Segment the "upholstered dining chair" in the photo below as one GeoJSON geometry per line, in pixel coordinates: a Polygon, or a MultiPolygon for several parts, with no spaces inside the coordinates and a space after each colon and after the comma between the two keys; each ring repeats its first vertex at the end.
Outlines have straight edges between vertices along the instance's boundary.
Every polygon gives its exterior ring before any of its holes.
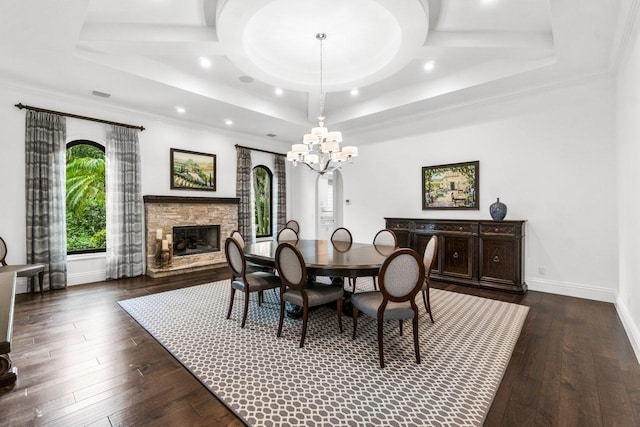
{"type": "Polygon", "coordinates": [[[436,261],[438,250],[438,236],[433,235],[430,239],[426,246],[423,258],[423,262],[425,269],[425,279],[421,291],[425,308],[429,314],[432,324],[434,321],[430,304],[430,273],[436,261]]]}
{"type": "Polygon", "coordinates": [[[294,230],[298,235],[300,231],[300,228],[299,223],[295,220],[290,220],[285,224],[285,228],[290,228],[294,230]]]}
{"type": "Polygon", "coordinates": [[[242,249],[244,249],[245,245],[245,242],[243,237],[239,231],[237,230],[233,230],[230,235],[230,237],[234,239],[239,244],[242,249]]]}
{"type": "Polygon", "coordinates": [[[282,283],[280,293],[280,315],[277,336],[280,337],[282,332],[285,307],[286,302],[302,307],[303,313],[303,321],[301,337],[299,347],[302,348],[304,344],[307,328],[309,308],[336,301],[339,327],[341,332],[343,331],[342,318],[342,311],[344,291],[342,287],[307,281],[307,269],[302,255],[296,247],[288,242],[283,242],[277,247],[275,258],[276,268],[282,283]]]}
{"type": "Polygon", "coordinates": [[[238,242],[234,238],[228,237],[225,243],[225,254],[231,273],[231,292],[227,320],[231,316],[235,294],[237,290],[245,293],[243,317],[241,327],[245,327],[248,311],[249,301],[251,292],[258,292],[258,302],[260,306],[263,301],[263,291],[280,287],[281,283],[279,278],[273,273],[261,271],[247,273],[247,264],[243,250],[238,242]]]}
{"type": "Polygon", "coordinates": [[[17,277],[26,277],[30,279],[30,289],[33,293],[35,289],[35,276],[38,275],[39,288],[41,295],[43,292],[43,282],[46,265],[41,263],[16,265],[8,265],[5,260],[8,250],[5,242],[0,236],[0,272],[16,272],[17,277]]]}
{"type": "MultiPolygon", "coordinates": [[[[379,231],[374,237],[373,242],[374,246],[386,246],[394,248],[398,248],[398,243],[396,234],[392,230],[388,229],[383,229],[379,231]]],[[[374,290],[377,290],[377,283],[375,275],[373,281],[374,290]]]]}
{"type": "Polygon", "coordinates": [[[352,339],[355,339],[359,311],[370,317],[377,319],[378,348],[380,367],[384,369],[383,338],[383,328],[385,320],[400,320],[400,332],[402,336],[402,321],[412,319],[413,323],[414,347],[417,365],[421,363],[419,347],[418,330],[418,322],[419,314],[415,299],[424,281],[425,269],[418,253],[412,249],[402,248],[394,251],[390,256],[386,258],[380,269],[379,279],[380,291],[365,292],[352,295],[351,300],[353,307],[353,332],[352,339]]]}
{"type": "MultiPolygon", "coordinates": [[[[334,230],[332,234],[330,239],[335,250],[339,252],[343,252],[347,250],[351,247],[353,240],[351,233],[349,230],[343,227],[339,227],[334,230]]],[[[353,287],[353,278],[349,277],[347,282],[353,287]]]]}
{"type": "Polygon", "coordinates": [[[296,231],[294,229],[285,227],[277,233],[277,242],[280,243],[286,241],[298,241],[298,235],[296,231]]]}

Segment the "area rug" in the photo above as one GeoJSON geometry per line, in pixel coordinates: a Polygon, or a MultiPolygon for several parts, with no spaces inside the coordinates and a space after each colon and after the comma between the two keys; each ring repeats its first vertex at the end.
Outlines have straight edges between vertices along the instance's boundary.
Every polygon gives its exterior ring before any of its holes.
{"type": "MultiPolygon", "coordinates": [[[[253,426],[421,426],[481,426],[500,383],[527,314],[528,307],[440,290],[432,290],[431,301],[435,322],[431,324],[419,295],[421,365],[416,364],[410,324],[406,324],[404,336],[399,336],[398,322],[388,322],[384,329],[385,369],[378,368],[376,320],[363,316],[359,318],[357,339],[351,340],[352,319],[344,317],[345,331],[340,335],[335,311],[325,306],[310,312],[309,324],[304,348],[298,348],[302,321],[286,318],[281,338],[276,338],[279,310],[277,293],[270,291],[265,294],[265,302],[259,307],[253,294],[245,329],[240,328],[244,293],[237,293],[231,319],[225,319],[231,283],[227,280],[122,301],[118,303],[197,378],[247,424],[253,426]]],[[[371,280],[361,279],[357,282],[362,290],[372,286],[371,280]]]]}

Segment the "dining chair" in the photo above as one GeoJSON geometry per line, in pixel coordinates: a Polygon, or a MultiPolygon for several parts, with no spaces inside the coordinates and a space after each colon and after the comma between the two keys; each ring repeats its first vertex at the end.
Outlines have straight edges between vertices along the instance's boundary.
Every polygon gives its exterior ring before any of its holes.
{"type": "MultiPolygon", "coordinates": [[[[352,236],[349,230],[343,227],[339,227],[334,230],[332,234],[330,239],[335,250],[339,252],[343,252],[347,250],[351,247],[353,240],[352,236]]],[[[348,283],[353,287],[353,278],[348,277],[348,283]]],[[[342,279],[344,284],[344,277],[343,279],[342,279]]]]}
{"type": "Polygon", "coordinates": [[[277,242],[280,243],[286,241],[299,241],[297,232],[294,229],[286,227],[284,228],[278,232],[277,237],[277,242]]]}
{"type": "Polygon", "coordinates": [[[8,251],[6,244],[2,237],[0,237],[0,273],[9,272],[15,272],[18,277],[26,277],[30,279],[30,290],[35,292],[35,276],[38,276],[39,289],[41,294],[43,293],[43,283],[46,264],[41,263],[14,265],[8,265],[5,259],[8,251]]]}
{"type": "Polygon", "coordinates": [[[423,258],[423,264],[425,268],[425,278],[421,291],[425,308],[429,314],[432,324],[434,321],[430,304],[430,273],[432,270],[436,260],[438,251],[438,237],[434,235],[430,239],[426,246],[423,258]]]}
{"type": "Polygon", "coordinates": [[[230,235],[230,237],[234,239],[239,244],[242,249],[244,249],[245,245],[245,242],[243,237],[239,231],[237,230],[233,230],[230,235]]]}
{"type": "Polygon", "coordinates": [[[351,234],[349,230],[343,227],[338,227],[340,228],[335,229],[332,234],[330,238],[331,242],[345,242],[352,243],[353,239],[351,234]]]}
{"type": "Polygon", "coordinates": [[[280,315],[277,336],[280,337],[282,332],[285,307],[286,302],[302,307],[303,313],[303,321],[301,337],[299,347],[302,348],[304,344],[307,328],[309,308],[329,303],[335,301],[337,306],[337,313],[340,332],[343,332],[342,317],[343,296],[344,292],[342,287],[319,283],[307,280],[307,269],[302,255],[296,247],[288,242],[283,242],[277,247],[275,258],[276,268],[281,279],[280,302],[280,315]]]}
{"type": "Polygon", "coordinates": [[[414,347],[417,365],[421,363],[419,347],[418,330],[418,324],[419,314],[415,299],[423,283],[425,272],[424,265],[418,253],[412,249],[402,248],[394,251],[390,256],[386,258],[380,269],[379,278],[380,291],[365,292],[352,295],[351,300],[353,307],[353,332],[352,339],[355,339],[359,311],[370,317],[377,319],[377,327],[378,347],[380,367],[384,369],[383,338],[384,320],[400,320],[400,335],[402,335],[402,324],[403,320],[413,319],[414,347]]]}
{"type": "MultiPolygon", "coordinates": [[[[396,234],[392,230],[388,229],[381,229],[374,237],[373,242],[374,246],[386,246],[391,247],[394,249],[398,248],[398,243],[396,234]]],[[[373,276],[373,282],[374,290],[377,290],[377,281],[375,276],[373,276]]]]}
{"type": "Polygon", "coordinates": [[[263,301],[263,290],[279,288],[281,284],[280,279],[273,273],[262,271],[247,273],[247,264],[243,250],[238,242],[234,238],[228,237],[225,243],[225,254],[231,273],[231,292],[227,320],[231,316],[236,289],[245,293],[243,318],[240,326],[244,329],[247,317],[250,295],[251,292],[258,292],[258,302],[260,306],[263,301]]]}
{"type": "Polygon", "coordinates": [[[294,230],[295,232],[299,234],[300,230],[300,228],[299,223],[295,220],[290,220],[285,224],[285,228],[290,228],[294,230]]]}

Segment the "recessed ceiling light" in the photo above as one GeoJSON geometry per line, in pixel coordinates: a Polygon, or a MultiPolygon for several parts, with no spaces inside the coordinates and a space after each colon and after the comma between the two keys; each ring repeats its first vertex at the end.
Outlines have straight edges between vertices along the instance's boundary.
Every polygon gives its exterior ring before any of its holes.
{"type": "Polygon", "coordinates": [[[199,60],[201,66],[206,69],[210,68],[212,64],[210,59],[205,57],[200,57],[199,60]]]}
{"type": "Polygon", "coordinates": [[[243,75],[239,77],[239,79],[240,81],[246,83],[250,83],[254,82],[255,79],[252,77],[247,75],[243,75]]]}
{"type": "Polygon", "coordinates": [[[187,111],[186,110],[184,107],[180,106],[176,106],[175,108],[178,113],[183,114],[187,111]]]}
{"type": "Polygon", "coordinates": [[[431,60],[433,61],[429,61],[424,64],[424,70],[428,71],[432,71],[434,69],[435,65],[435,61],[431,60]]]}
{"type": "Polygon", "coordinates": [[[233,121],[229,119],[226,119],[225,122],[226,125],[231,126],[233,123],[233,121]]]}
{"type": "Polygon", "coordinates": [[[281,96],[283,93],[283,89],[282,89],[278,87],[279,88],[275,88],[274,93],[279,96],[281,96]]]}
{"type": "Polygon", "coordinates": [[[357,96],[359,94],[359,90],[356,88],[355,88],[351,90],[350,93],[353,96],[357,96]]]}

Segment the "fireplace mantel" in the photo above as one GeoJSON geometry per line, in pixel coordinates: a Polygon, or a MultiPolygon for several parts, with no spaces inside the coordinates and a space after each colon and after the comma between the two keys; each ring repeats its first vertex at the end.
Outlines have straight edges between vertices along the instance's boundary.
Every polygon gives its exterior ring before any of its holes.
{"type": "Polygon", "coordinates": [[[190,203],[213,204],[239,204],[239,198],[208,197],[196,197],[174,196],[146,195],[143,198],[144,203],[190,203]]]}

